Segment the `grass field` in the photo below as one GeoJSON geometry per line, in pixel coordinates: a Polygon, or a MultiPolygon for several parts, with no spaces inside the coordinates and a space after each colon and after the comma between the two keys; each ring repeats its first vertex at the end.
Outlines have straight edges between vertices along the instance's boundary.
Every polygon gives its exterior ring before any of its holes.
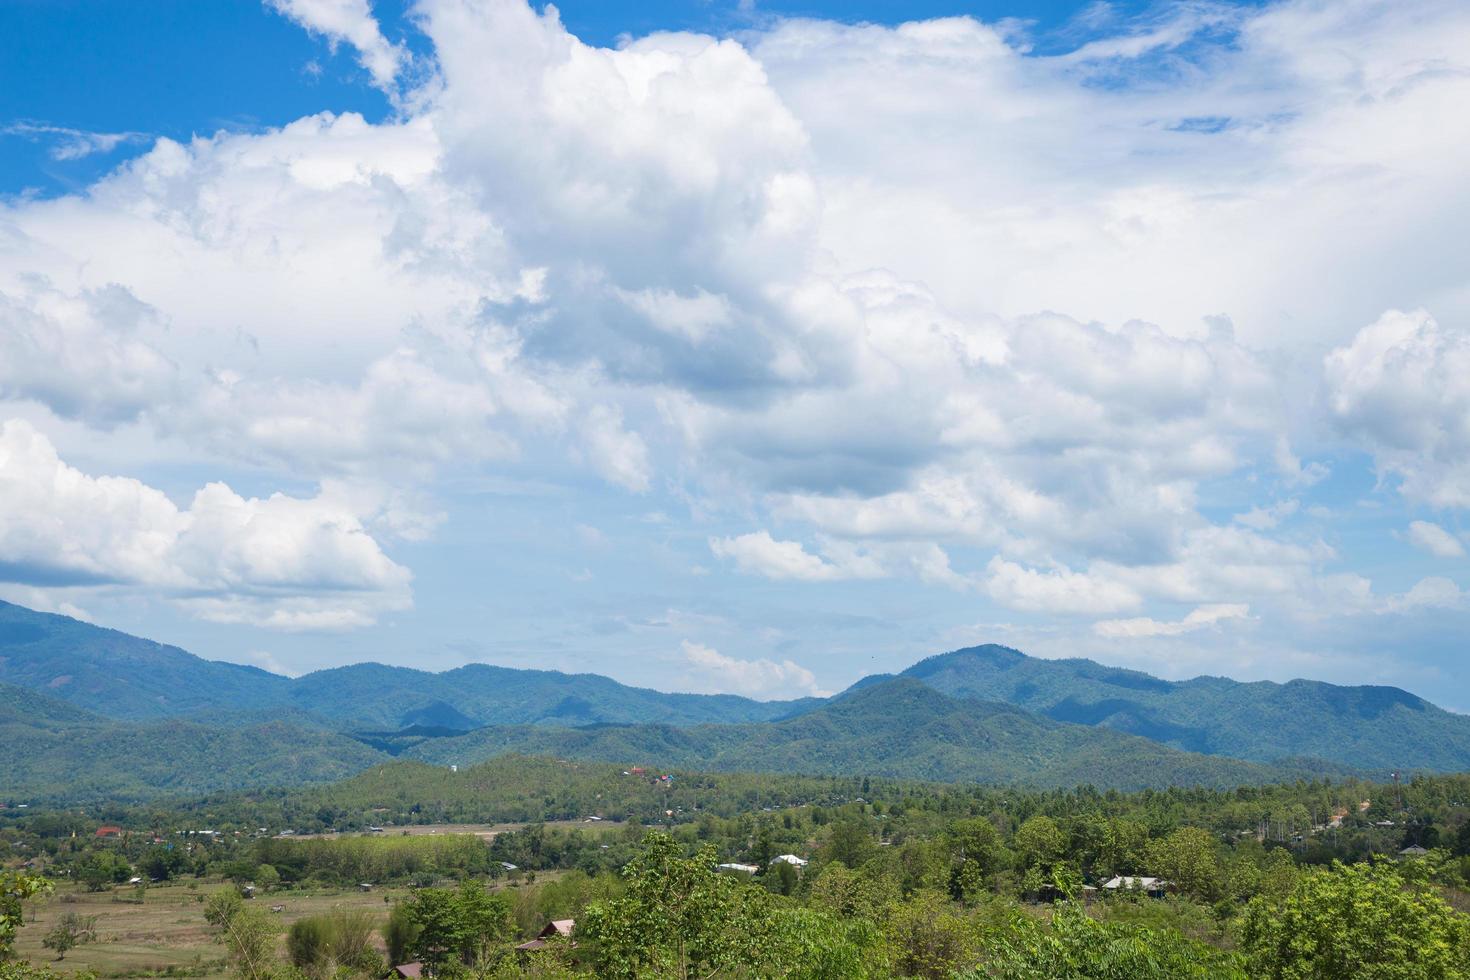
{"type": "MultiPolygon", "coordinates": [[[[42,947],[42,939],[65,912],[96,917],[97,940],[70,950],[59,966],[63,969],[93,971],[100,977],[116,978],[161,975],[214,978],[226,976],[225,950],[203,918],[203,904],[198,898],[226,885],[220,882],[190,882],[196,889],[181,882],[149,886],[142,903],[122,900],[133,898],[133,890],[124,887],[110,893],[90,893],[64,888],[34,907],[35,917],[19,931],[17,950],[20,956],[38,963],[54,963],[55,953],[42,947]]],[[[283,931],[299,918],[341,907],[366,909],[386,919],[388,907],[384,895],[395,898],[407,894],[406,889],[347,890],[279,891],[256,897],[253,902],[264,907],[285,906],[278,917],[283,931]]]]}

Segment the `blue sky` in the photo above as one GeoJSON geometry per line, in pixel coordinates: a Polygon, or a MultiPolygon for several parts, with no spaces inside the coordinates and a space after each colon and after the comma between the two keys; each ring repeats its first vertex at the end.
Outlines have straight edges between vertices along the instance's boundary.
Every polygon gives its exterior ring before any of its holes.
{"type": "Polygon", "coordinates": [[[366,658],[443,669],[469,660],[606,673],[645,686],[781,697],[821,692],[965,643],[1000,641],[1043,656],[1087,656],[1174,677],[1202,674],[1400,684],[1450,707],[1470,709],[1462,661],[1470,581],[1470,287],[1464,268],[1470,13],[1451,1],[1236,4],[567,2],[555,13],[514,0],[235,0],[218,4],[24,1],[0,6],[0,36],[19,38],[0,70],[0,597],[292,673],[366,658]]]}

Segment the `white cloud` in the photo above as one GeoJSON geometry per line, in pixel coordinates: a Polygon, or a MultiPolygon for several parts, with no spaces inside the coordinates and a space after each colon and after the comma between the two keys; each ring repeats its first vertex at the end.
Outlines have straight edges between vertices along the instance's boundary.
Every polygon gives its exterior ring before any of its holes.
{"type": "Polygon", "coordinates": [[[1422,578],[1406,593],[1388,597],[1382,605],[1382,611],[1389,613],[1406,613],[1424,609],[1452,609],[1462,607],[1467,596],[1453,580],[1437,576],[1422,578]]]}
{"type": "Polygon", "coordinates": [[[48,154],[57,161],[77,160],[96,154],[110,154],[122,145],[143,142],[149,138],[147,134],[139,132],[96,132],[32,122],[22,121],[0,128],[0,135],[16,136],[35,141],[49,141],[53,144],[48,154]]]}
{"type": "Polygon", "coordinates": [[[871,563],[857,559],[846,567],[826,561],[821,556],[808,553],[800,542],[775,540],[768,531],[763,530],[734,537],[710,538],[709,546],[715,557],[733,560],[740,571],[777,580],[828,581],[852,578],[872,578],[881,576],[881,570],[871,563]]]}
{"type": "Polygon", "coordinates": [[[1134,590],[1123,584],[1063,567],[1045,571],[1024,567],[996,556],[989,563],[984,588],[994,600],[1010,608],[1024,611],[1054,614],[1100,614],[1135,608],[1141,604],[1142,599],[1134,590]]]}
{"type": "Polygon", "coordinates": [[[1249,618],[1250,607],[1246,604],[1218,604],[1198,607],[1179,621],[1161,621],[1145,617],[1099,621],[1093,625],[1093,631],[1100,636],[1110,638],[1145,638],[1182,635],[1218,625],[1224,621],[1249,618]]]}
{"type": "Polygon", "coordinates": [[[647,446],[639,434],[624,428],[621,410],[614,406],[596,404],[588,410],[578,424],[584,451],[592,468],[606,480],[633,492],[646,492],[650,486],[651,471],[647,446]]]}
{"type": "Polygon", "coordinates": [[[1437,524],[1424,521],[1414,521],[1409,524],[1407,535],[1410,542],[1416,547],[1432,555],[1442,558],[1451,558],[1464,557],[1466,553],[1463,545],[1456,537],[1437,524]]]}
{"type": "Polygon", "coordinates": [[[167,595],[204,618],[285,628],[337,628],[370,624],[382,611],[408,608],[410,573],[390,560],[363,527],[361,516],[328,493],[307,500],[276,494],[268,498],[243,498],[220,482],[197,490],[187,510],[179,508],[165,494],[130,477],[92,477],[62,462],[49,440],[28,424],[14,419],[0,426],[0,567],[4,580],[32,586],[136,586],[167,595]]]}
{"type": "Polygon", "coordinates": [[[1404,495],[1440,507],[1470,507],[1470,377],[1470,330],[1442,326],[1426,312],[1389,311],[1358,333],[1350,344],[1333,350],[1325,360],[1325,374],[1331,409],[1339,427],[1371,447],[1381,471],[1399,476],[1404,495]]]}
{"type": "MultiPolygon", "coordinates": [[[[423,0],[418,8],[437,72],[381,125],[351,114],[310,116],[276,130],[163,141],[81,194],[0,202],[0,397],[18,413],[95,433],[126,429],[140,476],[167,459],[323,484],[322,504],[355,516],[368,540],[424,540],[444,513],[432,500],[446,478],[547,489],[568,456],[617,487],[688,503],[697,542],[703,520],[788,527],[708,541],[741,572],[811,582],[906,576],[1030,611],[1114,615],[1156,599],[1209,607],[1249,602],[1258,616],[1342,594],[1371,607],[1371,582],[1327,567],[1345,557],[1281,519],[1329,470],[1311,457],[1365,446],[1408,496],[1451,508],[1469,500],[1465,349],[1470,300],[1454,256],[1470,214],[1464,171],[1470,11],[1449,0],[1403,4],[1286,2],[1228,13],[1231,40],[1218,44],[1217,9],[1195,5],[1119,24],[1072,57],[1036,57],[1017,28],[960,17],[888,27],[777,19],[735,41],[667,32],[603,50],[571,38],[553,10],[513,0],[423,0]],[[1225,479],[1256,493],[1224,527],[1201,509],[1225,479]],[[1391,314],[1349,340],[1340,325],[1369,323],[1402,296],[1440,314],[1391,314]],[[1294,349],[1334,349],[1304,369],[1294,349]]],[[[268,0],[293,20],[357,51],[382,88],[400,87],[408,55],[385,37],[366,0],[268,0]]],[[[286,624],[375,615],[340,600],[325,614],[305,594],[259,610],[242,584],[216,580],[202,612],[286,624]]]]}
{"type": "Polygon", "coordinates": [[[692,668],[700,687],[714,693],[732,693],[764,699],[789,699],[806,696],[825,697],[831,693],[820,688],[813,672],[788,659],[777,662],[769,659],[743,660],[727,656],[708,646],[685,640],[680,643],[684,660],[692,668]]]}
{"type": "Polygon", "coordinates": [[[1264,506],[1256,507],[1247,512],[1235,515],[1234,521],[1258,531],[1270,530],[1298,511],[1300,504],[1297,499],[1287,499],[1264,506]]]}
{"type": "Polygon", "coordinates": [[[357,50],[360,63],[371,75],[376,86],[385,90],[391,89],[399,72],[409,57],[404,46],[391,44],[383,35],[367,0],[265,0],[266,4],[312,32],[322,34],[334,44],[347,43],[357,50]]]}
{"type": "Polygon", "coordinates": [[[114,283],[70,293],[55,289],[44,277],[24,277],[10,291],[0,285],[0,399],[20,399],[40,402],[62,417],[79,418],[103,427],[133,419],[155,405],[169,403],[178,390],[177,368],[159,349],[163,331],[156,311],[139,301],[127,288],[114,283]]]}

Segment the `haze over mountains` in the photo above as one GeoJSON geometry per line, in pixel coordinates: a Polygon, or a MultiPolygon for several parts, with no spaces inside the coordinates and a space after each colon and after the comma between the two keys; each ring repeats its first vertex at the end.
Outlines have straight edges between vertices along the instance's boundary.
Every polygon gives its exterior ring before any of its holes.
{"type": "Polygon", "coordinates": [[[134,798],[335,779],[396,756],[463,765],[508,752],[730,770],[835,773],[1058,786],[1083,783],[1122,789],[1170,785],[1228,786],[1309,775],[1384,770],[1470,770],[1470,721],[1396,688],[1339,686],[1309,681],[1242,683],[1220,677],[1171,682],[1082,660],[1040,660],[994,645],[929,657],[896,676],[870,676],[835,698],[763,703],[735,696],[672,694],[625,686],[605,677],[472,665],[439,674],[364,663],[289,679],[252,667],[207,661],[181,650],[63,617],[0,602],[0,797],[134,798]]]}

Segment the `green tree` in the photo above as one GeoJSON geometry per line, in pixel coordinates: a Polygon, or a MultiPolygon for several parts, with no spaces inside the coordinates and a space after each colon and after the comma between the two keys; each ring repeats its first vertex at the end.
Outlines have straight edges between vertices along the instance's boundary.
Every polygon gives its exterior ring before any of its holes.
{"type": "Polygon", "coordinates": [[[275,956],[278,929],[271,915],[263,909],[246,906],[237,910],[224,924],[223,935],[229,954],[233,975],[239,980],[270,980],[276,969],[275,956]]]}
{"type": "Polygon", "coordinates": [[[505,896],[491,894],[477,880],[465,879],[458,890],[435,888],[420,889],[405,905],[407,917],[417,929],[406,947],[406,954],[433,966],[441,966],[454,962],[469,965],[489,963],[514,934],[512,910],[505,896]]]}
{"type": "Polygon", "coordinates": [[[0,871],[0,962],[10,958],[16,933],[23,922],[24,904],[28,900],[49,893],[53,888],[43,877],[16,872],[0,871]]]}
{"type": "Polygon", "coordinates": [[[1224,885],[1219,857],[1219,847],[1213,834],[1200,827],[1182,827],[1151,843],[1148,850],[1149,874],[1167,880],[1180,890],[1207,901],[1213,901],[1220,897],[1224,885]]]}
{"type": "Polygon", "coordinates": [[[66,952],[75,947],[94,940],[96,936],[96,916],[82,916],[75,912],[68,911],[61,916],[53,927],[42,940],[42,946],[56,952],[58,961],[63,960],[66,952]]]}
{"type": "Polygon", "coordinates": [[[412,908],[406,903],[400,903],[393,906],[388,918],[381,929],[391,966],[406,962],[419,936],[421,928],[415,918],[412,908]]]}
{"type": "Polygon", "coordinates": [[[1247,980],[1238,957],[1192,941],[1171,930],[1153,930],[1136,925],[1096,921],[1075,905],[1069,903],[1058,906],[1047,924],[1026,915],[1016,915],[996,943],[984,970],[966,974],[961,980],[1123,980],[1247,980]]]}
{"type": "Polygon", "coordinates": [[[891,908],[883,921],[883,931],[891,949],[892,960],[898,975],[938,979],[952,977],[956,972],[973,966],[978,958],[979,941],[974,922],[959,912],[946,896],[932,892],[918,892],[908,901],[891,908]]]}
{"type": "Polygon", "coordinates": [[[716,851],[706,844],[691,858],[681,858],[679,845],[667,834],[651,833],[645,837],[641,853],[622,871],[627,889],[623,897],[590,905],[578,925],[578,933],[589,941],[598,976],[631,980],[646,977],[688,978],[717,976],[732,971],[757,969],[772,953],[767,937],[773,926],[769,892],[716,871],[716,851]]]}
{"type": "Polygon", "coordinates": [[[1023,869],[1039,866],[1049,868],[1051,864],[1063,857],[1066,851],[1067,837],[1052,818],[1045,816],[1036,816],[1027,820],[1018,828],[1013,842],[1023,869]]]}
{"type": "Polygon", "coordinates": [[[1431,892],[1409,887],[1400,875],[1387,868],[1336,863],[1330,868],[1305,873],[1285,899],[1257,898],[1248,905],[1241,931],[1241,945],[1247,956],[1251,977],[1265,980],[1464,980],[1470,976],[1470,917],[1457,913],[1431,892]]]}
{"type": "Polygon", "coordinates": [[[206,921],[222,931],[226,929],[231,919],[243,908],[244,904],[237,888],[228,887],[215,890],[206,900],[203,913],[206,921]]]}
{"type": "Polygon", "coordinates": [[[952,896],[962,901],[973,902],[988,888],[989,880],[1000,868],[1003,851],[997,831],[989,820],[980,818],[958,820],[949,827],[948,837],[952,866],[949,888],[952,896]]]}

